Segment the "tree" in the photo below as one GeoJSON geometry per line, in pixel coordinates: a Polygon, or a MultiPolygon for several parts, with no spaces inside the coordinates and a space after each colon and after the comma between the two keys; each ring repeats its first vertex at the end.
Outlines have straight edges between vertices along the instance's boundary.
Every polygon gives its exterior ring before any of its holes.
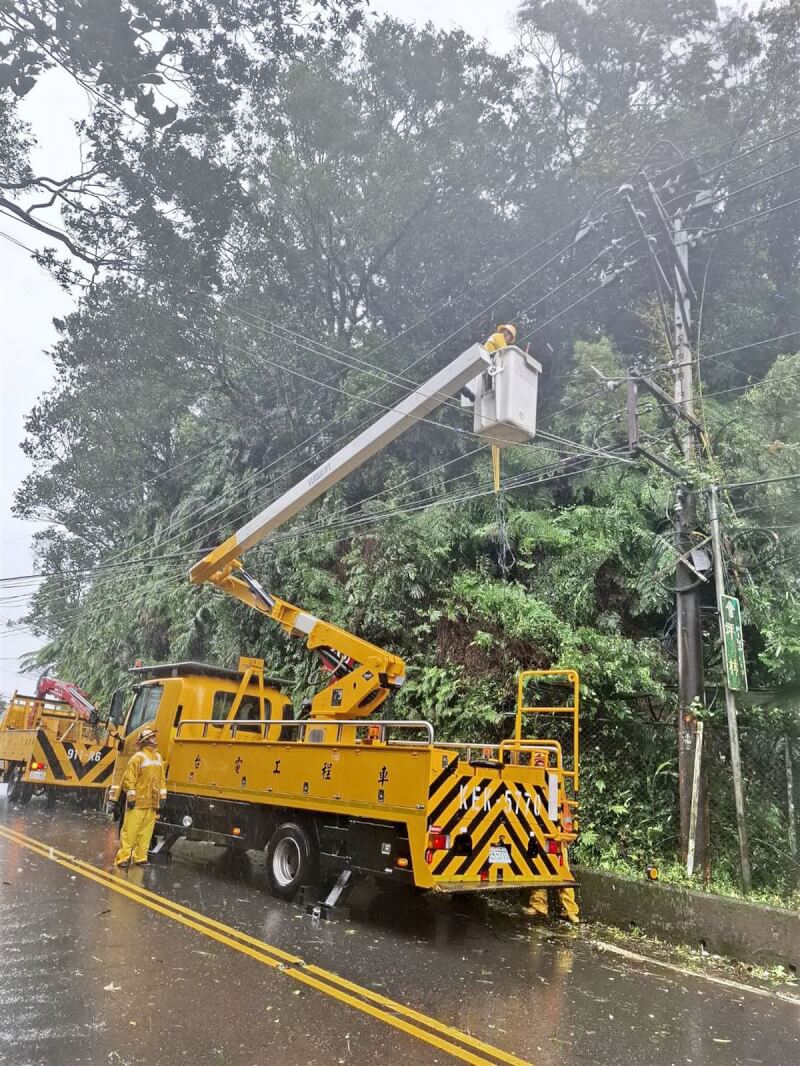
{"type": "MultiPolygon", "coordinates": [[[[163,241],[177,227],[166,222],[177,205],[172,201],[158,205],[165,168],[173,176],[170,193],[176,192],[176,167],[210,191],[216,184],[220,201],[235,188],[236,167],[222,157],[220,142],[233,127],[235,112],[246,100],[273,92],[284,57],[296,57],[354,28],[360,16],[357,0],[313,0],[309,6],[294,0],[243,0],[197,4],[190,0],[58,0],[54,3],[31,4],[11,0],[0,14],[0,102],[11,128],[0,144],[5,165],[0,173],[0,208],[47,237],[93,271],[128,264],[132,223],[161,221],[156,238],[163,241]],[[86,163],[79,174],[52,176],[34,173],[27,160],[28,144],[15,116],[14,102],[29,93],[43,73],[56,66],[68,72],[91,96],[94,112],[83,128],[86,163]],[[145,164],[160,163],[153,171],[131,168],[133,148],[145,164]]],[[[76,280],[50,247],[39,258],[66,282],[76,280]]],[[[201,230],[197,214],[191,221],[201,230]]]]}

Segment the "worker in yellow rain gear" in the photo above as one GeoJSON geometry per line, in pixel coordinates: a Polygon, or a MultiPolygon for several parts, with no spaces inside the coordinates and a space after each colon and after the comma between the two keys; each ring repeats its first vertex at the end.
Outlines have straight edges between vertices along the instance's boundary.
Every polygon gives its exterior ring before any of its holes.
{"type": "MultiPolygon", "coordinates": [[[[561,914],[564,919],[572,924],[579,924],[579,910],[574,888],[568,887],[561,887],[557,889],[561,914]]],[[[548,888],[543,887],[532,890],[528,905],[522,909],[525,914],[536,917],[548,917],[548,888]]]]}
{"type": "MultiPolygon", "coordinates": [[[[559,907],[562,917],[572,924],[579,924],[579,910],[574,887],[560,887],[556,889],[558,893],[559,907]]],[[[548,888],[542,887],[532,890],[528,905],[522,909],[526,915],[547,918],[549,909],[548,904],[548,888]]],[[[533,765],[542,768],[546,767],[546,758],[543,752],[538,751],[534,754],[533,765]]],[[[570,832],[572,825],[572,818],[568,804],[564,803],[564,818],[570,832]]]]}
{"type": "Polygon", "coordinates": [[[512,324],[500,324],[488,340],[484,342],[483,347],[489,352],[493,352],[503,348],[514,344],[516,339],[516,327],[512,324]]]}
{"type": "MultiPolygon", "coordinates": [[[[499,324],[494,332],[483,344],[484,349],[489,353],[493,353],[515,343],[517,331],[513,324],[499,324]]],[[[500,460],[500,445],[493,442],[491,447],[494,490],[499,497],[501,483],[500,460]]],[[[465,389],[464,391],[470,401],[474,402],[475,397],[471,390],[465,389]]]]}
{"type": "Polygon", "coordinates": [[[166,798],[166,780],[164,763],[157,749],[157,734],[155,730],[143,729],[138,741],[139,749],[129,760],[123,779],[122,788],[126,796],[126,811],[120,837],[120,846],[114,861],[115,866],[146,864],[158,810],[166,798]]]}

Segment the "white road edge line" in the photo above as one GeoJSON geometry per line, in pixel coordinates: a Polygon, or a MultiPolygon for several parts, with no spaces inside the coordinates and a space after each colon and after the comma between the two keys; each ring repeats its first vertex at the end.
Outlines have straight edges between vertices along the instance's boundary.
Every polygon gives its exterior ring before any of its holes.
{"type": "Polygon", "coordinates": [[[800,1007],[800,998],[781,991],[758,988],[727,978],[695,971],[675,964],[638,953],[604,941],[588,938],[588,942],[603,951],[628,959],[669,970],[682,975],[696,978],[769,999],[780,999],[800,1007]]]}

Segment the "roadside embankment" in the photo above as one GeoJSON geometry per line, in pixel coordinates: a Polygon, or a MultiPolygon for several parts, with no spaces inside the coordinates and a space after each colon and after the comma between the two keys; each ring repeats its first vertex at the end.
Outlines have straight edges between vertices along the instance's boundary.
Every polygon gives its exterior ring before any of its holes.
{"type": "Polygon", "coordinates": [[[800,912],[712,894],[679,886],[641,880],[610,872],[582,868],[576,872],[582,917],[587,921],[599,921],[626,930],[636,929],[670,943],[704,948],[710,953],[761,966],[780,965],[794,974],[800,971],[800,912]]]}

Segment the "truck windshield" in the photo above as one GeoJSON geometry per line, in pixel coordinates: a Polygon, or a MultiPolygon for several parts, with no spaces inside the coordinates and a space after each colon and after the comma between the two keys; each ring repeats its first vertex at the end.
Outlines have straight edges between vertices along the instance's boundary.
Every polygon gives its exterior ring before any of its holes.
{"type": "Polygon", "coordinates": [[[137,694],[128,719],[127,732],[128,734],[142,725],[155,719],[164,687],[160,685],[152,685],[141,688],[137,694]]]}

